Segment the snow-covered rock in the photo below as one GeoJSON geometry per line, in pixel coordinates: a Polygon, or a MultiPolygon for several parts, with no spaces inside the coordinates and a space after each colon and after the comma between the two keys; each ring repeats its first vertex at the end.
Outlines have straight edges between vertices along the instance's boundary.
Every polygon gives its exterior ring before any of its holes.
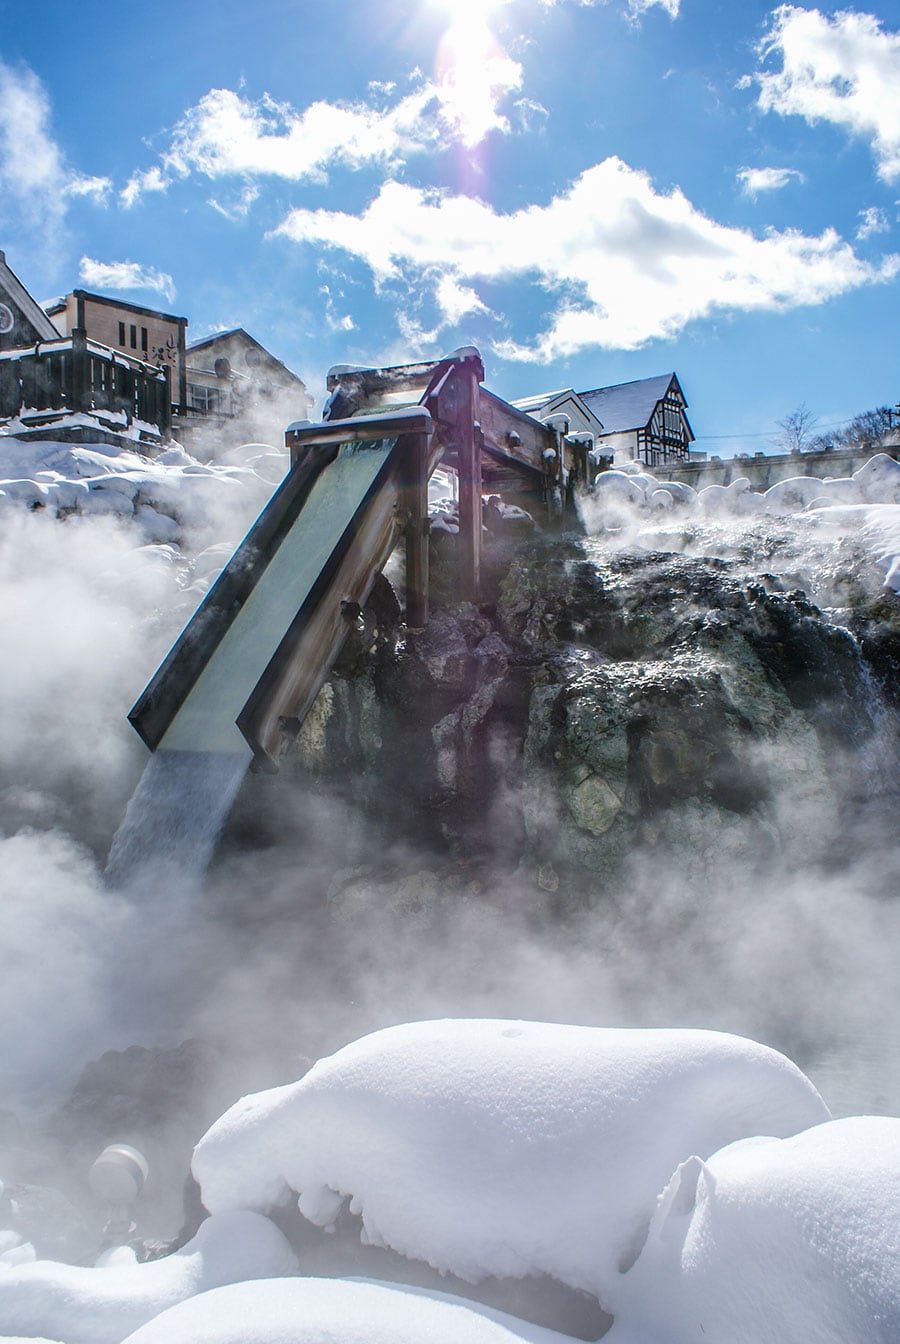
{"type": "Polygon", "coordinates": [[[449,1020],[409,1024],[377,1032],[320,1061],[300,1082],[242,1099],[213,1126],[195,1150],[193,1168],[209,1210],[272,1207],[294,1190],[302,1213],[315,1224],[329,1226],[346,1200],[362,1220],[362,1238],[471,1281],[545,1273],[611,1303],[623,1265],[637,1252],[661,1190],[680,1161],[697,1152],[706,1157],[733,1140],[757,1134],[789,1135],[828,1118],[828,1111],[808,1079],[784,1057],[747,1039],[705,1031],[605,1029],[498,1020],[449,1020]]]}
{"type": "Polygon", "coordinates": [[[449,1296],[361,1280],[298,1278],[236,1285],[204,1294],[169,1310],[128,1337],[124,1344],[426,1344],[565,1344],[571,1344],[570,1337],[449,1296]]]}
{"type": "Polygon", "coordinates": [[[728,1146],[705,1162],[694,1156],[681,1165],[662,1197],[644,1251],[623,1284],[621,1316],[608,1336],[608,1344],[641,1344],[664,1339],[667,1344],[687,1344],[704,1338],[734,1344],[895,1344],[900,1335],[900,1162],[900,1119],[864,1117],[833,1121],[787,1139],[750,1139],[728,1146]]]}
{"type": "Polygon", "coordinates": [[[43,1260],[19,1266],[0,1267],[0,1339],[5,1335],[46,1335],[69,1344],[117,1344],[122,1338],[172,1305],[227,1283],[286,1275],[295,1271],[297,1262],[284,1236],[271,1221],[256,1213],[240,1212],[217,1215],[203,1223],[194,1239],[177,1252],[161,1260],[144,1264],[111,1264],[102,1268],[87,1268],[43,1260]]]}

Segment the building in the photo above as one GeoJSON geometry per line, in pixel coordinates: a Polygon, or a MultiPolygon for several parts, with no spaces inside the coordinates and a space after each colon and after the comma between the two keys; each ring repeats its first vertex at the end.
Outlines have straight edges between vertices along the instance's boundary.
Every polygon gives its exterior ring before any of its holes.
{"type": "Polygon", "coordinates": [[[38,429],[70,413],[105,416],[107,429],[98,429],[98,435],[136,427],[138,434],[151,440],[168,437],[171,424],[170,374],[165,368],[142,358],[142,351],[132,355],[117,351],[89,334],[77,321],[88,316],[85,305],[73,304],[71,325],[66,300],[66,319],[58,328],[44,309],[31,296],[0,253],[0,418],[21,417],[27,427],[38,429]]]}
{"type": "Polygon", "coordinates": [[[186,404],[186,333],[188,319],[78,289],[46,306],[46,313],[62,336],[69,336],[75,330],[83,330],[88,339],[141,361],[169,371],[171,403],[178,414],[186,404]]]}
{"type": "Polygon", "coordinates": [[[242,328],[234,328],[191,343],[186,350],[186,408],[178,427],[179,436],[192,445],[202,439],[225,435],[233,443],[237,434],[242,442],[265,442],[279,445],[283,442],[285,426],[292,421],[305,418],[313,403],[303,381],[242,328]]]}
{"type": "Polygon", "coordinates": [[[694,435],[686,415],[687,403],[675,373],[655,377],[580,393],[567,389],[517,400],[515,406],[543,422],[562,414],[569,422],[569,433],[589,433],[594,436],[596,452],[607,457],[617,466],[636,459],[649,467],[689,460],[694,435]]]}
{"type": "Polygon", "coordinates": [[[198,455],[210,457],[222,450],[247,442],[283,443],[285,424],[306,416],[312,402],[302,381],[241,327],[222,332],[188,345],[185,337],[189,319],[78,289],[45,307],[45,314],[64,337],[83,330],[88,340],[168,372],[171,406],[169,421],[172,435],[198,455]]]}
{"type": "Polygon", "coordinates": [[[564,416],[569,423],[569,433],[589,433],[599,440],[604,432],[602,424],[579,394],[572,389],[566,389],[517,400],[512,403],[516,408],[545,423],[557,416],[564,416]]]}
{"type": "Polygon", "coordinates": [[[695,438],[686,414],[687,403],[676,374],[671,373],[580,393],[581,400],[602,424],[603,430],[597,445],[600,450],[611,454],[615,465],[636,459],[651,468],[691,459],[690,445],[695,438]]]}

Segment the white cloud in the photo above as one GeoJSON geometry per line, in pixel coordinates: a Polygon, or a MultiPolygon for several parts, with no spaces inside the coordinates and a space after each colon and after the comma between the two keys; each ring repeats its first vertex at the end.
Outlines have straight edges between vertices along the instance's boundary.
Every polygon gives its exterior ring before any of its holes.
{"type": "MultiPolygon", "coordinates": [[[[664,10],[673,18],[678,17],[680,8],[680,0],[626,0],[625,10],[629,17],[636,18],[657,5],[664,10]]],[[[576,4],[585,7],[600,3],[606,4],[610,0],[573,0],[576,4]]],[[[545,7],[550,8],[566,1],[564,0],[541,0],[545,7]]]]}
{"type": "Polygon", "coordinates": [[[805,182],[804,174],[797,169],[769,167],[760,168],[743,168],[737,172],[737,177],[741,184],[743,192],[754,199],[758,194],[782,189],[792,181],[805,182]]]}
{"type": "Polygon", "coordinates": [[[68,177],[60,150],[49,133],[50,105],[46,91],[37,76],[27,68],[15,70],[0,62],[0,177],[4,191],[23,201],[32,195],[45,198],[40,204],[52,210],[56,207],[55,194],[64,188],[68,177]]]}
{"type": "MultiPolygon", "coordinates": [[[[147,192],[167,190],[173,179],[196,172],[211,179],[234,176],[252,179],[261,177],[321,181],[335,164],[356,168],[365,164],[396,165],[409,155],[433,150],[448,136],[472,148],[492,130],[509,131],[509,123],[500,110],[504,98],[521,87],[521,66],[484,39],[484,25],[474,24],[465,43],[450,29],[439,76],[433,83],[419,80],[415,88],[392,104],[315,102],[300,111],[267,95],[253,101],[230,89],[212,89],[178,121],[160,166],[134,173],[121,194],[123,204],[130,208],[147,192]]],[[[386,86],[371,90],[376,97],[391,89],[386,86]]]]}
{"type": "Polygon", "coordinates": [[[863,241],[875,235],[890,232],[891,225],[884,211],[878,207],[869,207],[858,212],[861,222],[856,233],[857,240],[863,241]]]}
{"type": "Polygon", "coordinates": [[[230,221],[238,221],[246,218],[253,204],[259,198],[260,190],[255,184],[246,183],[236,197],[229,201],[222,202],[215,198],[210,198],[208,204],[230,221]]]}
{"type": "Polygon", "coordinates": [[[658,4],[663,9],[674,19],[679,16],[680,0],[628,0],[628,12],[632,17],[636,17],[658,4]]]}
{"type": "Polygon", "coordinates": [[[446,273],[439,278],[435,292],[436,300],[447,325],[455,325],[464,317],[474,314],[487,314],[489,310],[472,287],[461,284],[452,274],[446,273]]]}
{"type": "MultiPolygon", "coordinates": [[[[325,300],[325,308],[324,315],[326,324],[329,330],[334,333],[342,332],[346,333],[356,329],[356,324],[349,313],[339,314],[330,288],[327,284],[321,286],[320,290],[325,300]]],[[[343,299],[343,293],[338,296],[343,299]]]]}
{"type": "Polygon", "coordinates": [[[765,55],[781,58],[781,70],[758,74],[760,108],[786,115],[799,115],[811,123],[827,121],[869,140],[877,161],[879,175],[888,182],[900,178],[900,33],[885,31],[876,16],[844,10],[831,17],[787,3],[776,9],[762,48],[765,55]]]}
{"type": "Polygon", "coordinates": [[[13,68],[0,60],[0,213],[7,216],[10,225],[40,221],[44,227],[59,223],[65,214],[67,199],[73,196],[89,197],[102,204],[111,185],[106,178],[83,176],[69,167],[50,130],[51,112],[50,100],[40,79],[27,67],[13,68]]]}
{"type": "Polygon", "coordinates": [[[69,180],[65,189],[68,195],[93,199],[97,204],[106,204],[112,189],[112,180],[106,177],[99,177],[75,176],[69,180]]]}
{"type": "Polygon", "coordinates": [[[590,347],[633,349],[654,338],[671,337],[693,321],[719,311],[750,311],[819,303],[854,288],[893,277],[900,271],[900,257],[887,258],[877,267],[863,261],[832,229],[813,238],[793,230],[756,237],[752,232],[719,224],[696,209],[678,188],[665,195],[655,190],[649,176],[612,157],[582,173],[569,190],[548,202],[502,215],[479,200],[388,182],[361,215],[298,208],[289,214],[275,232],[294,240],[342,250],[366,262],[378,283],[394,279],[436,284],[446,275],[460,287],[477,280],[531,282],[551,295],[547,329],[529,345],[511,341],[496,348],[504,357],[548,361],[590,347]]]}
{"type": "Polygon", "coordinates": [[[159,293],[168,303],[174,299],[176,292],[172,277],[168,274],[128,261],[102,262],[84,256],[80,259],[79,276],[82,283],[92,287],[122,290],[149,290],[159,293]]]}
{"type": "Polygon", "coordinates": [[[170,182],[158,165],[149,169],[134,173],[120,193],[120,200],[125,208],[130,208],[145,194],[156,192],[163,192],[167,190],[170,182]]]}

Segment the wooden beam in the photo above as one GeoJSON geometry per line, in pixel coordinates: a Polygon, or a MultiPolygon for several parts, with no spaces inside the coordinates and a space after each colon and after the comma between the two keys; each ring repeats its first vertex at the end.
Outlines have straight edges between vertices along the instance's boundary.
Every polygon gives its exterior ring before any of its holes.
{"type": "Polygon", "coordinates": [[[453,414],[452,441],[456,449],[459,489],[459,517],[460,577],[461,595],[464,601],[478,602],[480,598],[481,545],[482,541],[482,480],[481,465],[482,433],[478,423],[480,389],[476,370],[461,366],[448,386],[443,399],[453,414]]]}
{"type": "Polygon", "coordinates": [[[429,612],[428,484],[429,474],[429,448],[427,436],[418,434],[410,443],[409,483],[407,487],[407,501],[408,513],[405,532],[406,568],[405,578],[406,598],[406,624],[408,629],[422,629],[427,624],[429,612]]]}
{"type": "Polygon", "coordinates": [[[398,412],[358,417],[288,428],[284,439],[291,452],[292,467],[296,467],[305,457],[310,447],[397,437],[404,434],[430,434],[432,430],[431,416],[425,407],[417,407],[398,412]]]}

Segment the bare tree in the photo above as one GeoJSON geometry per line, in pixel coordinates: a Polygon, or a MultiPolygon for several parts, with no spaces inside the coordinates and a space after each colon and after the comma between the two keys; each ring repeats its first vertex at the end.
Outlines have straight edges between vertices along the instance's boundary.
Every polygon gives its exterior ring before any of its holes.
{"type": "Polygon", "coordinates": [[[813,431],[819,420],[809,409],[804,402],[777,424],[781,432],[776,441],[777,446],[786,452],[797,453],[807,451],[813,443],[813,431]]]}

